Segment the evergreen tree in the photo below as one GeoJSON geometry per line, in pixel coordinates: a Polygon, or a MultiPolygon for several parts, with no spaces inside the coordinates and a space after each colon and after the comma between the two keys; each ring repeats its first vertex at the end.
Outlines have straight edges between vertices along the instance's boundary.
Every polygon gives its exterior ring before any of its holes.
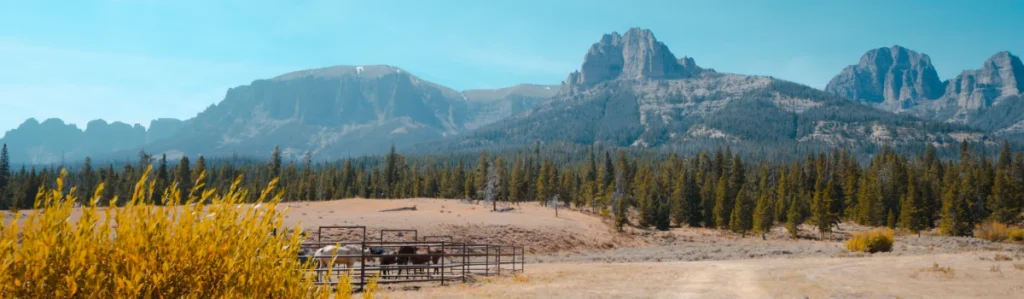
{"type": "Polygon", "coordinates": [[[605,151],[604,161],[602,169],[603,174],[601,178],[603,182],[601,189],[605,188],[612,185],[614,179],[616,179],[616,171],[609,153],[608,151],[605,151]]]}
{"type": "Polygon", "coordinates": [[[553,196],[554,190],[553,191],[554,186],[549,185],[550,179],[550,172],[548,163],[546,161],[540,165],[541,167],[535,183],[537,192],[536,196],[538,200],[542,200],[542,203],[544,203],[553,196]]]}
{"type": "Polygon", "coordinates": [[[787,218],[786,225],[787,230],[788,230],[793,238],[797,238],[799,231],[799,227],[806,219],[803,207],[805,201],[798,197],[794,197],[792,201],[789,205],[786,218],[787,218]]]}
{"type": "Polygon", "coordinates": [[[728,185],[728,199],[735,199],[740,189],[745,185],[746,179],[746,170],[742,161],[738,155],[734,155],[732,161],[730,165],[729,177],[730,181],[728,185]]]}
{"type": "MultiPolygon", "coordinates": [[[[487,156],[486,150],[481,152],[475,171],[475,176],[474,181],[475,185],[475,189],[479,194],[483,194],[488,184],[488,176],[490,175],[489,168],[489,160],[487,156]]],[[[484,199],[477,195],[475,198],[484,199]]],[[[495,193],[497,190],[497,186],[495,186],[495,193]]]]}
{"type": "Polygon", "coordinates": [[[767,183],[767,179],[765,175],[762,179],[760,186],[761,193],[755,205],[753,217],[753,231],[761,233],[762,239],[766,239],[766,236],[770,231],[774,224],[775,209],[773,205],[772,192],[767,183]]]}
{"type": "Polygon", "coordinates": [[[11,177],[10,160],[6,142],[0,149],[0,209],[8,209],[13,205],[11,187],[11,177]]]}
{"type": "Polygon", "coordinates": [[[671,221],[671,209],[668,200],[666,183],[660,178],[652,178],[653,181],[652,192],[655,215],[655,227],[659,230],[665,230],[669,229],[671,221]]]}
{"type": "Polygon", "coordinates": [[[79,203],[87,203],[91,200],[97,184],[94,171],[92,165],[92,161],[90,157],[85,157],[81,169],[79,169],[79,182],[78,187],[80,191],[79,196],[79,203]]]}
{"type": "Polygon", "coordinates": [[[355,170],[352,165],[351,160],[346,160],[343,166],[341,173],[339,192],[341,197],[348,198],[356,196],[355,188],[356,180],[356,175],[355,170]]]}
{"type": "Polygon", "coordinates": [[[926,214],[925,202],[918,187],[919,183],[914,172],[908,172],[907,193],[902,197],[901,202],[899,221],[899,227],[913,233],[917,233],[920,237],[920,231],[928,227],[928,222],[930,217],[926,214]]]}
{"type": "Polygon", "coordinates": [[[637,206],[639,214],[638,225],[642,227],[646,227],[654,225],[657,207],[655,205],[655,197],[653,187],[653,181],[648,168],[645,167],[640,169],[635,177],[636,182],[632,185],[636,188],[633,194],[637,202],[637,206]]]}
{"type": "Polygon", "coordinates": [[[271,156],[270,163],[270,170],[269,168],[271,178],[279,178],[281,175],[281,167],[282,161],[281,152],[278,146],[275,145],[271,156]]]}
{"type": "Polygon", "coordinates": [[[625,181],[624,170],[620,168],[616,170],[615,181],[615,189],[613,197],[614,203],[615,204],[614,208],[615,226],[621,232],[623,227],[628,221],[628,200],[626,192],[627,185],[625,181]]]}
{"type": "Polygon", "coordinates": [[[583,181],[587,182],[592,182],[597,180],[597,164],[593,146],[590,146],[588,153],[587,163],[585,165],[583,181]]]}
{"type": "Polygon", "coordinates": [[[781,223],[786,221],[787,217],[792,190],[790,187],[790,176],[784,171],[780,173],[775,193],[776,200],[775,205],[775,211],[774,218],[781,223]]]}
{"type": "Polygon", "coordinates": [[[517,159],[512,171],[510,180],[509,189],[510,187],[509,193],[510,201],[513,203],[517,203],[525,201],[525,194],[526,190],[525,185],[525,175],[523,171],[524,164],[523,166],[522,160],[517,159]]]}
{"type": "Polygon", "coordinates": [[[455,196],[465,197],[465,183],[466,179],[464,165],[460,160],[457,165],[451,178],[450,187],[451,189],[449,193],[455,196]]]}
{"type": "Polygon", "coordinates": [[[948,235],[955,236],[969,236],[972,232],[972,224],[970,218],[970,205],[967,200],[967,196],[962,193],[963,182],[958,175],[953,174],[946,178],[946,184],[947,187],[943,194],[942,218],[940,224],[940,231],[948,235]]]}
{"type": "Polygon", "coordinates": [[[701,177],[701,188],[700,193],[702,212],[703,225],[706,227],[716,227],[714,209],[716,205],[716,195],[718,179],[711,171],[705,171],[701,177]]]}
{"type": "MultiPolygon", "coordinates": [[[[116,197],[117,183],[118,179],[117,174],[111,163],[106,170],[104,180],[104,184],[105,188],[103,192],[103,205],[106,206],[116,205],[116,197]]],[[[166,183],[164,186],[167,187],[166,183]]],[[[166,201],[163,203],[166,204],[166,201]]]]}
{"type": "Polygon", "coordinates": [[[1019,220],[1021,212],[1021,202],[1022,194],[1021,185],[1015,181],[1008,172],[1008,169],[1001,169],[996,172],[995,179],[991,194],[989,196],[989,207],[992,212],[989,217],[990,220],[1006,224],[1011,224],[1015,223],[1019,220]]]}
{"type": "Polygon", "coordinates": [[[569,203],[572,202],[572,197],[576,194],[577,182],[577,177],[570,171],[566,171],[561,173],[557,173],[557,168],[552,167],[556,172],[556,177],[560,177],[560,183],[556,193],[562,201],[563,204],[567,207],[569,207],[569,203]]]}
{"type": "Polygon", "coordinates": [[[719,179],[715,190],[714,217],[714,223],[719,228],[728,228],[730,223],[729,221],[734,203],[729,198],[730,194],[729,187],[729,180],[727,175],[722,175],[719,179]]]}
{"type": "Polygon", "coordinates": [[[687,174],[684,172],[675,178],[675,185],[671,195],[671,217],[677,225],[681,227],[689,224],[689,212],[690,210],[686,196],[688,192],[686,183],[688,178],[687,174]]]}
{"type": "Polygon", "coordinates": [[[205,158],[201,154],[197,159],[191,175],[191,181],[194,185],[192,192],[197,196],[201,196],[206,190],[206,183],[208,178],[201,180],[203,174],[208,176],[205,158]]]}
{"type": "Polygon", "coordinates": [[[730,223],[729,227],[735,232],[740,233],[744,238],[747,232],[753,227],[752,218],[753,210],[753,206],[746,191],[746,187],[741,187],[737,194],[730,218],[730,223]]]}
{"type": "Polygon", "coordinates": [[[703,216],[702,200],[700,196],[700,191],[697,185],[695,175],[692,174],[684,176],[684,188],[683,195],[687,210],[687,214],[686,218],[689,225],[695,227],[700,226],[705,220],[703,216]]]}
{"type": "Polygon", "coordinates": [[[1024,153],[1019,152],[1014,155],[1013,164],[1011,171],[1013,177],[1017,183],[1024,185],[1024,153]]]}
{"type": "Polygon", "coordinates": [[[1011,153],[1011,149],[1008,141],[1004,140],[1001,148],[997,162],[996,169],[999,170],[1009,170],[1012,165],[1011,153]]]}
{"type": "MultiPolygon", "coordinates": [[[[21,198],[14,203],[15,208],[19,209],[31,207],[34,203],[36,194],[37,194],[40,188],[40,180],[34,167],[33,167],[27,175],[21,175],[24,177],[22,186],[20,192],[20,196],[21,198]]],[[[22,171],[24,173],[24,167],[22,171]]]]}
{"type": "Polygon", "coordinates": [[[833,226],[837,225],[839,221],[837,216],[832,208],[836,191],[836,188],[833,181],[830,178],[827,183],[821,183],[824,181],[819,179],[813,200],[812,213],[813,221],[820,233],[820,239],[824,240],[832,231],[833,226]]]}
{"type": "MultiPolygon", "coordinates": [[[[155,181],[155,186],[154,203],[158,205],[168,204],[168,198],[165,198],[165,194],[169,187],[170,181],[168,170],[166,153],[162,155],[156,170],[155,181]]],[[[113,188],[114,181],[107,181],[105,177],[104,183],[105,181],[106,188],[113,188]]],[[[106,175],[113,180],[114,172],[112,167],[106,175]]]]}
{"type": "Polygon", "coordinates": [[[396,152],[394,145],[392,144],[386,157],[384,173],[385,196],[388,198],[394,198],[395,188],[399,180],[399,171],[398,160],[399,156],[396,152]]]}
{"type": "Polygon", "coordinates": [[[178,203],[183,204],[190,199],[189,195],[192,189],[191,179],[190,162],[187,156],[183,156],[176,167],[176,173],[175,180],[177,184],[181,197],[178,203]]]}

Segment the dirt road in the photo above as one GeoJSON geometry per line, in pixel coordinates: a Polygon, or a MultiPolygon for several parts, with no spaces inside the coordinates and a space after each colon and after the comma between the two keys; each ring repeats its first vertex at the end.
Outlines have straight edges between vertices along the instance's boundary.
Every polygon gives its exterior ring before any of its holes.
{"type": "Polygon", "coordinates": [[[1018,254],[1013,261],[994,261],[995,251],[937,255],[842,258],[771,259],[684,262],[600,264],[547,264],[527,265],[528,273],[518,278],[493,278],[472,285],[426,288],[420,291],[402,291],[387,293],[388,298],[688,298],[981,298],[1021,298],[1024,294],[1024,269],[1015,269],[1014,264],[1024,266],[1024,255],[1018,254]]]}

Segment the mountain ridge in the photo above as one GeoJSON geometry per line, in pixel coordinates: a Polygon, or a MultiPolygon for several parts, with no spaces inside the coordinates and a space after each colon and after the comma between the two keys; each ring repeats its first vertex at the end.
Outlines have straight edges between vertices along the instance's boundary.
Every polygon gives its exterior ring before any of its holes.
{"type": "MultiPolygon", "coordinates": [[[[325,159],[382,152],[392,145],[411,152],[441,149],[457,150],[517,147],[540,142],[601,143],[634,148],[696,149],[713,144],[731,143],[739,150],[796,149],[801,152],[842,147],[868,154],[883,146],[907,147],[948,146],[958,141],[991,142],[992,135],[1010,137],[1024,135],[1024,118],[988,109],[957,120],[960,104],[974,101],[1008,111],[1024,111],[1024,104],[1017,104],[1022,78],[1020,60],[1008,52],[1001,52],[986,61],[980,70],[966,70],[954,80],[940,81],[928,56],[897,45],[873,49],[830,81],[824,91],[772,77],[725,73],[699,66],[693,57],[677,56],[648,29],[631,28],[625,32],[605,34],[587,49],[580,66],[559,85],[520,84],[504,88],[457,90],[422,79],[395,65],[339,65],[290,72],[227,89],[224,99],[187,120],[160,126],[152,135],[107,150],[97,147],[71,152],[80,156],[131,157],[140,150],[172,157],[183,155],[264,155],[279,144],[287,158],[299,158],[308,152],[325,159]]],[[[30,149],[29,155],[54,157],[53,151],[69,144],[30,149]]],[[[51,122],[50,127],[62,128],[58,123],[51,122]]]]}
{"type": "Polygon", "coordinates": [[[894,45],[891,49],[899,49],[904,61],[915,61],[919,63],[895,63],[891,61],[874,59],[887,48],[873,49],[864,54],[858,64],[849,66],[833,78],[826,87],[826,91],[891,112],[905,113],[933,121],[973,125],[1002,137],[1013,135],[1020,131],[1018,123],[1024,120],[1024,115],[995,117],[1000,121],[993,122],[993,108],[1020,105],[1020,96],[1024,90],[1024,66],[1019,58],[1008,51],[1000,51],[986,59],[979,69],[965,70],[953,78],[940,82],[927,55],[894,45]]]}
{"type": "MultiPolygon", "coordinates": [[[[605,35],[588,50],[579,69],[573,72],[563,84],[562,92],[527,112],[484,127],[469,134],[419,147],[445,151],[472,150],[514,146],[526,146],[535,142],[566,142],[582,144],[598,143],[626,147],[700,150],[727,143],[739,150],[750,152],[778,150],[784,152],[826,150],[839,147],[864,153],[871,153],[885,146],[908,149],[931,144],[947,148],[963,140],[983,141],[987,138],[984,133],[968,127],[933,123],[910,116],[895,114],[849,102],[839,95],[772,77],[722,73],[699,67],[691,57],[678,58],[648,30],[632,28],[623,35],[613,33],[605,35]]],[[[928,62],[927,58],[897,49],[897,55],[882,50],[878,56],[895,56],[900,59],[928,62]]]]}

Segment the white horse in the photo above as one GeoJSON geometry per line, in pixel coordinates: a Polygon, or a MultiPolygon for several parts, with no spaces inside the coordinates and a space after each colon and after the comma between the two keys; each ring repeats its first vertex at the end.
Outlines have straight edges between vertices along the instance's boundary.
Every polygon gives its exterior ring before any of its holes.
{"type": "MultiPolygon", "coordinates": [[[[316,269],[322,269],[330,266],[335,267],[344,264],[347,269],[352,269],[354,264],[358,261],[361,255],[369,256],[369,250],[358,245],[347,245],[343,246],[329,245],[314,251],[313,256],[316,265],[316,269]]],[[[321,280],[323,272],[317,270],[317,279],[321,280]]]]}

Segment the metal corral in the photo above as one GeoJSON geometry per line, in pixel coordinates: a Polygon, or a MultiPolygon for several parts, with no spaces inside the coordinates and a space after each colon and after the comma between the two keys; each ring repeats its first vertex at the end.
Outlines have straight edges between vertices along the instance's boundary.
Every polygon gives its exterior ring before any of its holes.
{"type": "MultiPolygon", "coordinates": [[[[438,282],[442,284],[451,281],[464,281],[474,276],[487,276],[520,273],[524,271],[525,261],[525,248],[521,246],[461,243],[452,241],[452,236],[425,236],[419,241],[383,241],[385,231],[418,234],[415,230],[381,230],[382,241],[366,241],[365,236],[365,226],[333,226],[320,228],[321,238],[324,229],[354,229],[363,231],[363,240],[327,242],[322,241],[302,243],[303,252],[310,254],[316,250],[328,245],[358,245],[362,248],[385,249],[386,255],[376,255],[363,250],[357,255],[335,255],[339,258],[356,259],[351,274],[352,283],[360,288],[367,283],[370,278],[379,275],[378,284],[422,282],[438,282]],[[404,247],[414,247],[417,253],[407,254],[398,254],[399,249],[404,247]],[[445,241],[426,241],[429,239],[445,239],[445,241]],[[394,262],[382,265],[382,261],[394,262]],[[372,259],[364,264],[357,261],[366,261],[372,259]]],[[[343,265],[335,268],[324,280],[317,279],[316,285],[329,285],[336,284],[341,275],[348,272],[343,265]]],[[[328,269],[314,269],[315,277],[328,273],[328,269]]]]}

